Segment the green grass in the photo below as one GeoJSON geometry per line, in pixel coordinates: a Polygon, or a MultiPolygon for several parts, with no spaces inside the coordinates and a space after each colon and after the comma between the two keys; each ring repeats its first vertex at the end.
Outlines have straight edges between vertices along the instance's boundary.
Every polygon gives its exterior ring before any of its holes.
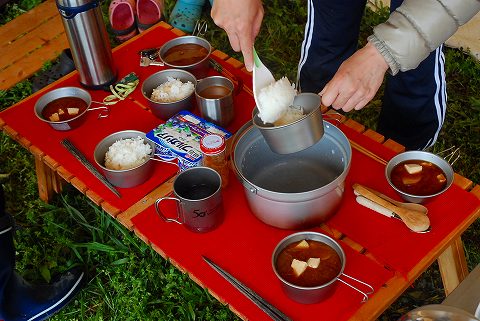
{"type": "MultiPolygon", "coordinates": [[[[48,282],[53,275],[75,265],[82,264],[88,267],[89,283],[73,302],[52,319],[57,320],[235,320],[235,315],[135,236],[118,224],[115,220],[95,206],[83,195],[69,186],[49,204],[42,203],[38,197],[33,157],[24,148],[2,133],[0,137],[0,180],[6,191],[8,211],[13,214],[20,229],[16,232],[17,269],[30,280],[37,282],[48,282]]],[[[456,171],[476,182],[480,182],[480,171],[478,159],[480,152],[480,64],[461,50],[446,49],[446,57],[449,103],[445,125],[434,150],[438,152],[452,146],[460,147],[461,157],[454,165],[456,171]]],[[[286,76],[290,79],[295,79],[306,14],[305,2],[298,0],[281,1],[271,0],[265,2],[266,14],[263,26],[255,45],[264,62],[273,72],[276,77],[286,76]]],[[[395,320],[404,313],[420,305],[441,302],[444,297],[438,267],[434,263],[379,319],[383,321],[395,320]]],[[[480,222],[478,221],[463,234],[470,270],[480,262],[480,222]]],[[[0,91],[0,111],[31,95],[31,81],[24,81],[7,91],[0,91]]],[[[210,40],[213,46],[240,60],[241,56],[231,50],[225,33],[213,25],[206,8],[204,14],[210,26],[206,38],[210,40]]],[[[375,130],[382,91],[368,107],[347,115],[375,130]]],[[[38,4],[38,0],[12,1],[0,13],[0,25],[38,4]]],[[[377,13],[367,10],[362,24],[360,44],[364,43],[373,26],[386,18],[388,10],[384,8],[377,13]]],[[[174,0],[167,0],[167,13],[174,6],[174,0]]],[[[109,1],[102,4],[105,20],[109,1]]],[[[117,45],[112,37],[112,45],[117,45]]]]}

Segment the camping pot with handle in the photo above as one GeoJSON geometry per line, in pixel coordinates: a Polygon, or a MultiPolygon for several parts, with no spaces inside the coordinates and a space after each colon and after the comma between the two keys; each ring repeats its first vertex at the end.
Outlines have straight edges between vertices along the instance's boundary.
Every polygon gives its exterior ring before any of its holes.
{"type": "Polygon", "coordinates": [[[338,284],[341,283],[360,293],[362,296],[361,302],[365,302],[369,299],[369,295],[374,292],[374,288],[369,284],[344,273],[346,262],[346,258],[345,253],[340,244],[334,239],[322,233],[310,231],[302,231],[287,236],[278,243],[273,252],[272,257],[272,268],[275,274],[280,281],[283,290],[289,298],[303,304],[308,304],[317,303],[322,301],[333,295],[338,284]],[[335,251],[339,257],[341,265],[337,275],[328,282],[314,286],[300,286],[289,282],[281,276],[278,269],[277,260],[283,250],[293,243],[302,241],[302,240],[322,243],[335,251]]]}
{"type": "Polygon", "coordinates": [[[237,132],[233,142],[233,148],[232,165],[237,177],[243,185],[249,206],[254,215],[266,224],[285,229],[297,229],[306,228],[318,225],[332,216],[339,207],[343,197],[345,179],[349,171],[351,158],[351,146],[345,135],[335,126],[328,122],[324,121],[324,135],[316,144],[299,152],[288,154],[279,154],[272,151],[257,127],[250,121],[237,132]]]}
{"type": "Polygon", "coordinates": [[[116,81],[116,71],[114,66],[110,44],[105,25],[102,16],[99,0],[56,0],[58,10],[59,10],[72,54],[75,65],[78,72],[81,84],[86,87],[92,89],[103,89],[116,81]]]}

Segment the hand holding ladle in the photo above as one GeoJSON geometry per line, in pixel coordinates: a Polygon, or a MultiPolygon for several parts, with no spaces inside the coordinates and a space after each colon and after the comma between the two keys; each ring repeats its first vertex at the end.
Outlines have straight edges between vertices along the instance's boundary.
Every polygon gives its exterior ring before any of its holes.
{"type": "Polygon", "coordinates": [[[389,210],[398,215],[408,228],[415,232],[424,232],[429,229],[430,225],[430,221],[424,210],[420,211],[420,207],[413,208],[410,206],[398,206],[398,204],[388,201],[380,196],[375,192],[359,184],[355,184],[352,186],[357,195],[358,194],[368,199],[389,210]]]}

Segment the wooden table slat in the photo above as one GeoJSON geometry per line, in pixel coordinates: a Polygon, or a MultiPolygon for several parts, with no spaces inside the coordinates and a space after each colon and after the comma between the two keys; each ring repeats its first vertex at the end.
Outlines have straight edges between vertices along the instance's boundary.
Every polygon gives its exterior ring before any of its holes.
{"type": "Polygon", "coordinates": [[[47,21],[60,15],[56,7],[54,0],[47,0],[36,7],[19,16],[13,20],[0,27],[0,49],[3,52],[4,47],[17,40],[20,36],[26,34],[33,30],[34,30],[47,21]]]}
{"type": "Polygon", "coordinates": [[[385,137],[377,132],[370,129],[367,129],[364,133],[364,135],[370,138],[379,143],[383,143],[385,139],[385,137]]]}
{"type": "Polygon", "coordinates": [[[388,139],[382,144],[386,147],[398,153],[403,152],[405,151],[405,147],[402,145],[396,142],[391,139],[388,139]]]}
{"type": "Polygon", "coordinates": [[[10,65],[3,70],[0,70],[0,90],[5,90],[30,77],[37,72],[42,65],[57,58],[63,50],[69,47],[68,42],[64,33],[43,44],[43,46],[39,47],[33,52],[25,56],[14,64],[10,65]]]}
{"type": "Polygon", "coordinates": [[[60,16],[51,19],[39,26],[33,31],[28,33],[4,48],[2,48],[3,52],[0,56],[0,69],[3,69],[8,66],[16,63],[26,58],[31,53],[41,46],[48,45],[52,40],[65,34],[63,27],[58,29],[58,25],[62,26],[60,16]]]}
{"type": "Polygon", "coordinates": [[[86,196],[94,203],[98,206],[102,206],[101,205],[104,201],[102,197],[90,189],[88,189],[85,193],[86,196]]]}

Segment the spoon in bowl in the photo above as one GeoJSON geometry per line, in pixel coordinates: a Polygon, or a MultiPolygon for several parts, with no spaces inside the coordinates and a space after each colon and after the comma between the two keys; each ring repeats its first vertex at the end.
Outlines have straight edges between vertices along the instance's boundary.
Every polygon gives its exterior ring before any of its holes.
{"type": "Polygon", "coordinates": [[[387,216],[391,216],[388,211],[398,216],[408,228],[417,233],[421,233],[429,231],[430,225],[430,220],[426,214],[428,210],[423,205],[410,203],[403,203],[395,201],[387,197],[383,198],[384,195],[378,192],[374,191],[359,184],[354,184],[353,187],[355,194],[359,195],[365,198],[388,210],[387,212],[380,212],[387,216]]]}

